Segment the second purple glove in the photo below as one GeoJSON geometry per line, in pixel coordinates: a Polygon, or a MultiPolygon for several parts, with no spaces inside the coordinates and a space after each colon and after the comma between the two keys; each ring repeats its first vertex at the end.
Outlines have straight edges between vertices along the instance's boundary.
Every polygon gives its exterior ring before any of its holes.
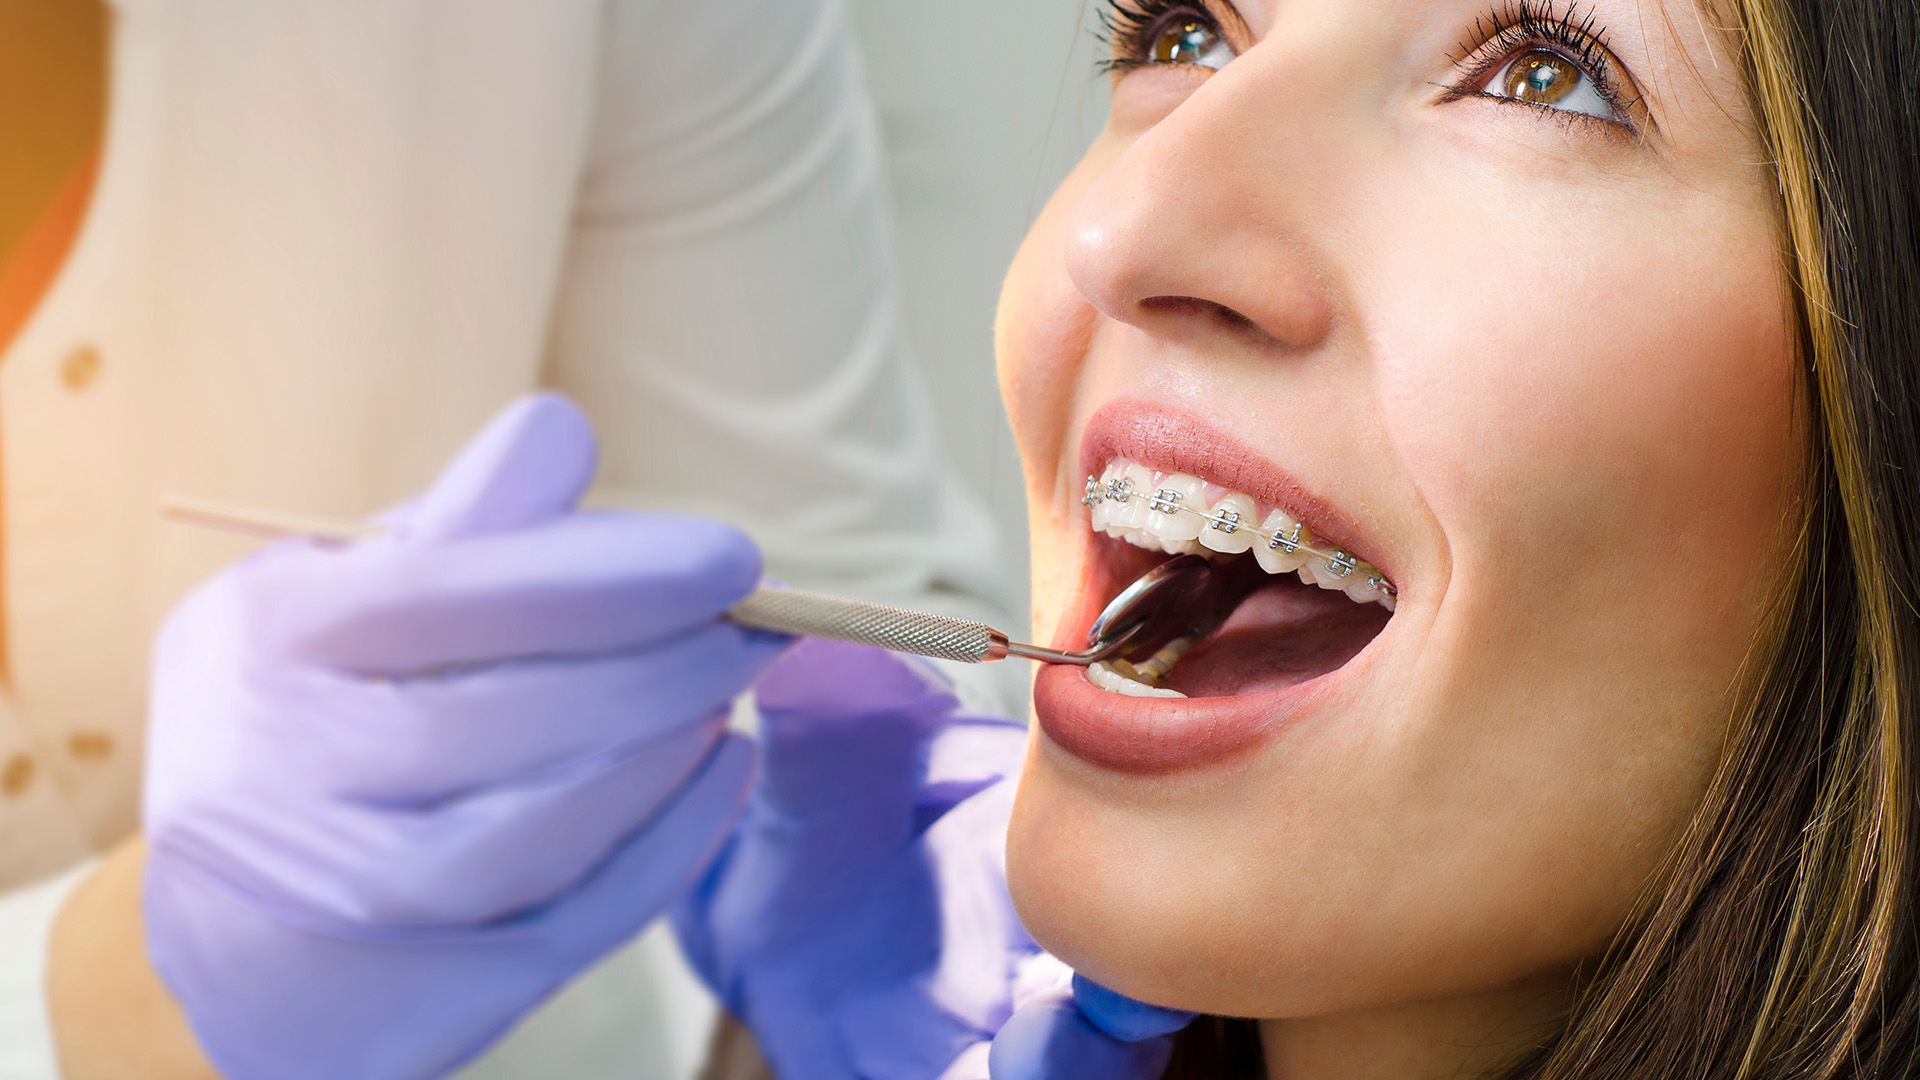
{"type": "Polygon", "coordinates": [[[945,683],[919,662],[859,646],[812,640],[797,647],[757,687],[764,752],[762,777],[728,851],[674,917],[684,950],[730,1011],[746,1023],[781,1080],[986,1080],[990,1042],[994,1071],[1027,1080],[1154,1080],[1166,1063],[1171,1032],[1191,1017],[1143,1006],[1084,983],[1083,992],[1095,1026],[1074,1006],[1069,971],[1030,940],[1014,912],[1005,882],[1004,839],[1027,732],[1012,720],[964,712],[945,683]]]}
{"type": "Polygon", "coordinates": [[[1009,719],[964,713],[949,688],[923,664],[873,649],[818,640],[803,642],[755,688],[762,720],[763,772],[737,833],[702,885],[674,914],[684,951],[729,1009],[749,1025],[781,1080],[934,1080],[969,1048],[982,1044],[1011,1013],[1017,967],[1037,951],[1015,917],[1004,884],[1004,835],[1013,784],[1024,751],[1025,731],[1009,719]]]}

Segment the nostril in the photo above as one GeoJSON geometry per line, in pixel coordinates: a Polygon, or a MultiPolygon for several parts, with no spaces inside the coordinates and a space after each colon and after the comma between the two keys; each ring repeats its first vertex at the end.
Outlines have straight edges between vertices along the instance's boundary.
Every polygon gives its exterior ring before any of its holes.
{"type": "Polygon", "coordinates": [[[1190,296],[1156,296],[1141,300],[1140,305],[1146,315],[1166,318],[1195,319],[1206,322],[1238,335],[1251,335],[1267,341],[1274,341],[1273,337],[1251,318],[1223,304],[1190,296]]]}

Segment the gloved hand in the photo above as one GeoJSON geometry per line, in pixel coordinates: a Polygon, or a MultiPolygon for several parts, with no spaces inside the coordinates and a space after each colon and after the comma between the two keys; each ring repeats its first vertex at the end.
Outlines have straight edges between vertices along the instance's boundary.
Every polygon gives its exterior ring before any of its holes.
{"type": "Polygon", "coordinates": [[[717,617],[757,584],[759,555],[744,535],[710,521],[574,509],[594,470],[596,445],[584,418],[566,401],[546,395],[513,406],[470,445],[423,498],[391,515],[389,535],[336,550],[299,542],[278,545],[212,579],[172,614],[157,643],[146,798],[145,920],[152,963],[185,1008],[208,1056],[230,1080],[412,1080],[443,1075],[478,1053],[546,995],[635,933],[700,874],[735,822],[751,779],[751,747],[724,734],[728,702],[778,656],[786,640],[741,630],[717,617]]]}
{"type": "Polygon", "coordinates": [[[1145,1004],[1119,994],[1076,974],[1068,991],[1064,989],[1045,994],[1022,1006],[994,1037],[990,1057],[991,1080],[1157,1080],[1165,1070],[1172,1052],[1174,1035],[1196,1019],[1194,1013],[1145,1004]]]}
{"type": "Polygon", "coordinates": [[[1012,1040],[992,1053],[1030,1067],[1022,1077],[1151,1080],[1165,1063],[1171,1040],[1148,1041],[1118,1019],[1134,1015],[1156,1019],[1164,1036],[1169,1014],[1086,986],[1096,1015],[1115,1022],[1106,1030],[1075,1021],[1066,967],[1040,950],[1020,925],[1005,887],[1004,845],[1013,792],[1025,745],[1025,729],[1008,719],[965,713],[944,683],[925,665],[877,650],[825,641],[806,641],[756,686],[764,754],[762,776],[735,837],[700,887],[675,908],[674,923],[688,957],[733,1014],[746,1022],[781,1080],[985,1080],[990,1042],[1018,1008],[1012,1040]]]}
{"type": "Polygon", "coordinates": [[[1004,883],[1004,841],[1013,785],[1024,751],[1025,729],[1005,718],[964,713],[948,687],[923,663],[861,646],[809,639],[798,646],[754,688],[761,718],[762,774],[736,835],[699,887],[674,909],[674,924],[688,958],[732,1013],[747,1023],[780,1080],[934,1080],[972,1046],[981,1048],[1012,1012],[1015,983],[1024,962],[1039,954],[1014,914],[1004,883]]]}

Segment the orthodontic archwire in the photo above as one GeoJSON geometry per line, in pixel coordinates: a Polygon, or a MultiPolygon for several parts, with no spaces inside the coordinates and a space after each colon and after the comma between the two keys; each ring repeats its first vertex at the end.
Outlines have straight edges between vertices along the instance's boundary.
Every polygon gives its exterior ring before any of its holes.
{"type": "MultiPolygon", "coordinates": [[[[1323,549],[1306,542],[1304,525],[1296,521],[1290,531],[1270,531],[1243,522],[1238,511],[1224,510],[1210,512],[1188,505],[1180,491],[1162,488],[1149,494],[1135,488],[1132,478],[1122,477],[1103,482],[1096,476],[1089,475],[1080,503],[1090,510],[1102,501],[1124,503],[1137,499],[1145,500],[1150,511],[1171,515],[1177,513],[1200,517],[1210,528],[1229,534],[1243,530],[1264,542],[1269,550],[1277,550],[1286,556],[1301,552],[1321,559],[1336,578],[1350,577],[1361,564],[1355,556],[1341,549],[1323,549]]],[[[1390,598],[1397,598],[1397,589],[1380,574],[1376,572],[1368,574],[1367,586],[1390,598]]]]}

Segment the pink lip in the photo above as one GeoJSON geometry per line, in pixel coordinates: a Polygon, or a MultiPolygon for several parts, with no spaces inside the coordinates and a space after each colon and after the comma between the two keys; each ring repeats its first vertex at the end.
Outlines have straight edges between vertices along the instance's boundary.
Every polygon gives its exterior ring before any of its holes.
{"type": "MultiPolygon", "coordinates": [[[[1048,740],[1095,766],[1128,773],[1159,773],[1216,763],[1258,746],[1329,694],[1373,652],[1371,644],[1343,667],[1291,687],[1242,696],[1183,699],[1126,697],[1095,688],[1078,666],[1042,666],[1036,678],[1034,696],[1037,719],[1048,740]]],[[[1093,415],[1082,436],[1082,472],[1095,474],[1117,456],[1164,470],[1188,472],[1290,510],[1315,533],[1337,543],[1360,532],[1338,509],[1306,490],[1283,470],[1196,417],[1154,405],[1122,399],[1106,404],[1093,415]]],[[[1075,610],[1069,612],[1056,637],[1056,647],[1077,647],[1106,601],[1124,582],[1105,582],[1106,567],[1095,551],[1100,539],[1088,533],[1088,577],[1075,610]]],[[[1380,567],[1387,568],[1365,551],[1347,547],[1380,567]]]]}

